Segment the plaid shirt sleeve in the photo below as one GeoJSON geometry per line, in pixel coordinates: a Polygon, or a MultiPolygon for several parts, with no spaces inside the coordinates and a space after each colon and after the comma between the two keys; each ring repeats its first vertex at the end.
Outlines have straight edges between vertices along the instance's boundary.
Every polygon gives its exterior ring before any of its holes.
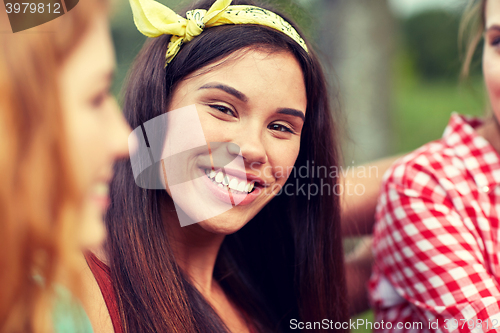
{"type": "MultiPolygon", "coordinates": [[[[374,252],[376,260],[375,281],[382,276],[389,281],[396,293],[400,295],[412,312],[412,316],[422,322],[425,330],[459,332],[493,332],[500,331],[500,285],[491,273],[485,258],[485,248],[491,245],[484,241],[483,232],[478,224],[463,215],[469,210],[461,202],[449,194],[455,185],[444,170],[454,163],[443,161],[442,157],[434,159],[429,156],[421,155],[416,158],[400,162],[392,168],[390,175],[386,178],[377,210],[377,223],[375,227],[374,252]],[[429,323],[438,321],[438,327],[429,327],[429,323]]],[[[387,306],[375,299],[376,319],[392,322],[394,327],[397,322],[404,322],[408,320],[408,314],[398,316],[393,314],[402,313],[401,304],[394,306],[394,311],[390,317],[387,306]]]]}

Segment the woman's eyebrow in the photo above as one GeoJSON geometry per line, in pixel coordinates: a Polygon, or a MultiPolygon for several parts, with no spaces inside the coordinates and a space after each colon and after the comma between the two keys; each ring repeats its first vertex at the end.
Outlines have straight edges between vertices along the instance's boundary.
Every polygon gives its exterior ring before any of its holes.
{"type": "MultiPolygon", "coordinates": [[[[113,82],[115,77],[115,71],[114,69],[110,69],[105,71],[99,72],[92,75],[92,83],[98,82],[102,82],[107,85],[112,85],[113,82]]],[[[95,84],[91,85],[95,87],[95,84]]]]}
{"type": "Polygon", "coordinates": [[[487,28],[487,31],[491,31],[493,30],[500,31],[500,26],[496,24],[493,25],[487,28]]]}
{"type": "Polygon", "coordinates": [[[305,117],[304,113],[298,110],[289,108],[280,108],[282,109],[278,109],[277,113],[281,114],[285,114],[290,115],[301,118],[303,122],[304,120],[305,122],[305,117]]]}
{"type": "Polygon", "coordinates": [[[247,102],[248,100],[247,96],[246,96],[241,92],[229,86],[219,83],[207,83],[198,89],[198,90],[205,89],[218,89],[222,90],[227,93],[232,95],[243,102],[247,102]]]}

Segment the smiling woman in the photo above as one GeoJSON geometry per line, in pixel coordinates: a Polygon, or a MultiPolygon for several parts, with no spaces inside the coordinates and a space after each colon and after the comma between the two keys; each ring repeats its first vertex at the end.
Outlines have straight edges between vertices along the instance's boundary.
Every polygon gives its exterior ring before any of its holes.
{"type": "Polygon", "coordinates": [[[162,18],[147,18],[157,23],[167,19],[185,21],[154,1],[140,1],[151,8],[143,11],[138,2],[132,1],[136,23],[156,37],[145,44],[131,71],[125,91],[124,113],[130,125],[144,135],[144,150],[154,152],[157,141],[151,139],[150,122],[165,116],[171,121],[160,143],[162,149],[180,153],[173,148],[197,140],[197,125],[201,128],[201,142],[174,164],[168,158],[164,160],[164,189],[153,190],[137,186],[130,162],[119,163],[110,189],[111,205],[106,217],[109,237],[104,253],[98,256],[109,265],[105,265],[93,254],[89,254],[95,276],[102,289],[116,332],[288,332],[292,319],[314,322],[326,319],[345,323],[347,314],[344,285],[339,198],[330,192],[310,197],[298,193],[276,196],[288,181],[300,187],[328,185],[332,189],[338,178],[296,177],[282,171],[314,164],[328,166],[339,165],[339,153],[324,75],[315,53],[283,16],[239,1],[197,1],[195,11],[186,14],[194,20],[206,16],[194,26],[192,20],[187,23],[184,35],[157,32],[145,18],[156,13],[162,18]],[[240,20],[252,14],[251,24],[213,25],[209,18],[224,20],[234,14],[240,20]],[[201,207],[228,207],[206,218],[199,219],[201,207]],[[170,171],[178,172],[179,178],[193,180],[181,183],[169,176],[170,171]],[[231,164],[219,163],[218,154],[231,157],[231,164]],[[184,218],[193,220],[189,225],[181,226],[184,218]],[[176,195],[180,185],[184,195],[176,195]]]}

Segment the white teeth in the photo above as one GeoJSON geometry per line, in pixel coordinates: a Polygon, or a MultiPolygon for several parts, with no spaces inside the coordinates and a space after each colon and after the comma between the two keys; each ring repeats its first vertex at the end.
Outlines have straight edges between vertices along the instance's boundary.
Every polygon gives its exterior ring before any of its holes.
{"type": "Polygon", "coordinates": [[[239,181],[237,177],[232,178],[224,174],[222,171],[216,172],[210,169],[205,169],[205,173],[217,186],[222,188],[227,187],[234,191],[242,192],[247,193],[251,192],[254,187],[255,182],[248,183],[245,181],[239,181]]]}
{"type": "Polygon", "coordinates": [[[232,184],[234,180],[237,185],[237,188],[234,188],[230,186],[232,188],[237,190],[241,192],[244,192],[245,190],[246,183],[245,181],[241,181],[238,185],[237,182],[234,178],[231,182],[232,184]]]}
{"type": "Polygon", "coordinates": [[[215,181],[219,183],[221,183],[223,180],[224,176],[222,172],[218,172],[215,178],[215,181]]]}
{"type": "Polygon", "coordinates": [[[229,183],[229,188],[234,189],[232,190],[237,190],[242,191],[239,189],[238,180],[235,178],[233,178],[229,183]]]}

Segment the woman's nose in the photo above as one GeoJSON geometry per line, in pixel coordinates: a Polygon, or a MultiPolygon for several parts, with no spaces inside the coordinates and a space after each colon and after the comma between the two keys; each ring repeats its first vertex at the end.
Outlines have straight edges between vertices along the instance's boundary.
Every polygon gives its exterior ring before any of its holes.
{"type": "Polygon", "coordinates": [[[126,121],[116,101],[113,101],[113,105],[110,111],[112,115],[109,133],[110,153],[114,159],[118,159],[129,155],[129,150],[132,154],[137,147],[137,141],[134,135],[129,137],[131,132],[131,128],[126,121]]]}
{"type": "Polygon", "coordinates": [[[233,141],[236,145],[227,145],[228,152],[233,155],[241,155],[243,158],[246,164],[254,164],[252,163],[264,164],[268,162],[267,154],[266,150],[259,135],[244,135],[233,141]]]}

